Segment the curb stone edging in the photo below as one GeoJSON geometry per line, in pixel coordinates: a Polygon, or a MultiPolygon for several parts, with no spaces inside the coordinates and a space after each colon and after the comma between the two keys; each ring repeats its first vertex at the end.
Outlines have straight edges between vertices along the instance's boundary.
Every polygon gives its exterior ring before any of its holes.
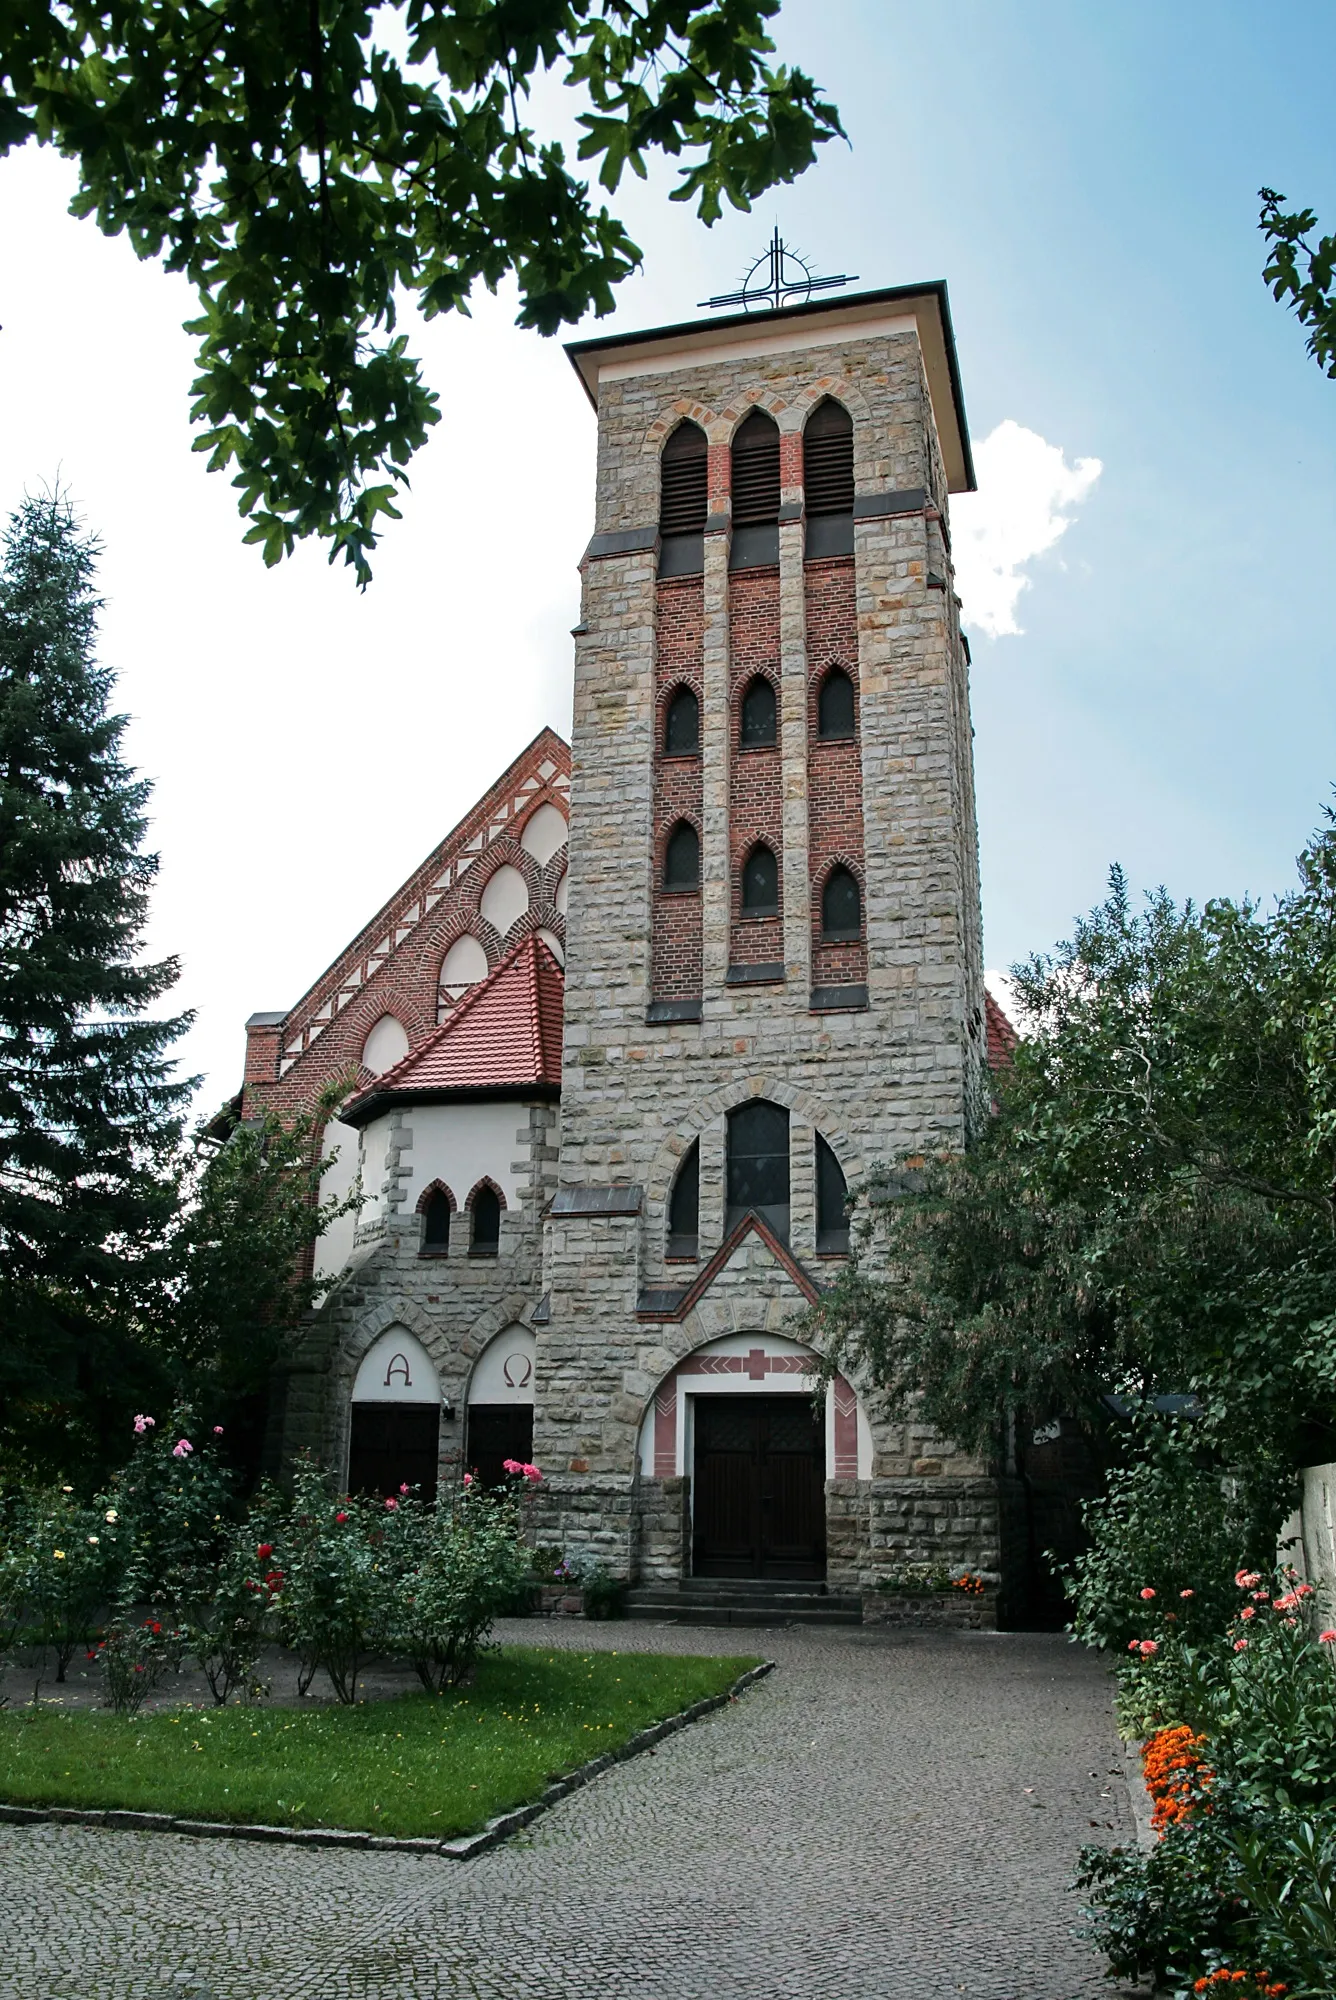
{"type": "Polygon", "coordinates": [[[376,1836],[366,1831],[201,1821],[163,1813],[111,1808],[91,1809],[0,1804],[0,1825],[50,1823],[98,1827],[119,1831],[166,1832],[197,1837],[215,1837],[319,1847],[427,1854],[463,1861],[496,1846],[612,1766],[648,1750],[667,1737],[723,1707],[772,1671],[777,1663],[769,1659],[739,1676],[723,1693],[702,1699],[636,1733],[621,1747],[595,1757],[545,1788],[537,1799],[492,1818],[478,1833],[452,1838],[376,1836]]]}
{"type": "Polygon", "coordinates": [[[1137,1847],[1144,1852],[1151,1851],[1158,1843],[1152,1824],[1153,1801],[1146,1787],[1141,1759],[1145,1739],[1123,1739],[1122,1745],[1127,1785],[1135,1825],[1137,1847]]]}

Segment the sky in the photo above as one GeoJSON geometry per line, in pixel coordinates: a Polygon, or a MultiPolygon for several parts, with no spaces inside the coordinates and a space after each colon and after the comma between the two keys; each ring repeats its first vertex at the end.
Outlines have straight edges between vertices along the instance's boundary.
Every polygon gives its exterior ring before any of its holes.
{"type": "MultiPolygon", "coordinates": [[[[1272,185],[1336,228],[1336,134],[1329,114],[1336,8],[1299,0],[1277,17],[1235,0],[1072,7],[1067,0],[787,0],[775,29],[783,58],[807,68],[840,106],[847,133],[798,184],[707,230],[670,193],[667,167],[612,198],[646,255],[612,317],[564,336],[681,321],[709,294],[734,287],[775,226],[822,271],[857,273],[859,288],[947,279],[981,490],[952,507],[969,632],[987,962],[997,968],[1052,945],[1101,894],[1111,862],[1181,897],[1280,893],[1336,779],[1336,643],[1329,614],[1336,505],[1336,389],[1305,354],[1302,331],[1262,286],[1256,188],[1272,185]]],[[[180,1001],[198,1016],[181,1054],[209,1110],[239,1084],[247,1014],[291,1004],[544,723],[568,732],[578,561],[592,527],[593,418],[559,343],[514,328],[514,294],[479,298],[473,316],[410,329],[444,411],[364,594],[313,545],[271,572],[243,542],[231,487],[191,451],[189,288],[67,213],[73,169],[31,147],[0,162],[0,510],[59,480],[102,543],[102,656],[117,668],[130,758],[154,782],[152,842],[162,858],[149,946],[181,957],[180,1001]]],[[[571,94],[544,84],[534,102],[540,131],[571,131],[571,94]]]]}

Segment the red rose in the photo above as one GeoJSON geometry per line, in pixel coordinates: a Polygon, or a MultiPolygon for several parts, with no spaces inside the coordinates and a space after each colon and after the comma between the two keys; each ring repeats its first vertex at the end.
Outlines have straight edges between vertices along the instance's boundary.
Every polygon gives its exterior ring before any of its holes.
{"type": "Polygon", "coordinates": [[[256,1552],[257,1560],[266,1560],[273,1552],[273,1545],[267,1541],[258,1546],[256,1552]]]}
{"type": "Polygon", "coordinates": [[[336,1524],[342,1524],[346,1523],[349,1517],[345,1511],[340,1511],[336,1513],[335,1520],[336,1524]]]}

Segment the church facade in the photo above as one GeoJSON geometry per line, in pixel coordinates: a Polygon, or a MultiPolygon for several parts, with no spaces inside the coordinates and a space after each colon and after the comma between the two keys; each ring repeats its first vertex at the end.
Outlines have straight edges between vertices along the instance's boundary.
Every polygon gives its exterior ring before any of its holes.
{"type": "Polygon", "coordinates": [[[567,351],[599,426],[595,531],[583,561],[571,745],[545,730],[292,1010],[250,1019],[242,1115],[309,1107],[330,1078],[353,1075],[353,1093],[324,1135],[327,1192],[361,1186],[360,1209],[331,1227],[316,1256],[329,1288],[285,1364],[276,1414],[284,1456],[309,1447],[353,1486],[447,1488],[470,1468],[491,1479],[507,1456],[539,1462],[542,1539],[596,1552],[614,1574],[659,1585],[699,1577],[826,1580],[831,1590],[866,1591],[904,1562],[934,1557],[998,1578],[1002,1489],[989,1470],[912,1425],[887,1424],[858,1382],[837,1378],[817,1410],[797,1317],[839,1270],[848,1250],[845,1188],[878,1162],[961,1146],[986,1107],[989,1046],[1006,1028],[984,993],[966,646],[952,584],[948,496],[974,484],[945,286],[934,283],[573,344],[567,351]]]}

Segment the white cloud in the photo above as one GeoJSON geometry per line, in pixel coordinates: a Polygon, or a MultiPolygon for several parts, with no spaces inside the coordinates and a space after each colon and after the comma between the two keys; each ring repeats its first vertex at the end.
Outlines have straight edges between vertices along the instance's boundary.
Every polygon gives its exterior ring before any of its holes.
{"type": "Polygon", "coordinates": [[[1016,613],[1021,593],[1032,584],[1023,566],[1054,546],[1070,524],[1071,512],[1085,500],[1103,470],[1102,461],[1088,456],[1069,466],[1062,449],[1011,419],[1004,420],[974,449],[979,492],[952,500],[953,552],[964,620],[990,637],[1020,634],[1016,613]]]}

